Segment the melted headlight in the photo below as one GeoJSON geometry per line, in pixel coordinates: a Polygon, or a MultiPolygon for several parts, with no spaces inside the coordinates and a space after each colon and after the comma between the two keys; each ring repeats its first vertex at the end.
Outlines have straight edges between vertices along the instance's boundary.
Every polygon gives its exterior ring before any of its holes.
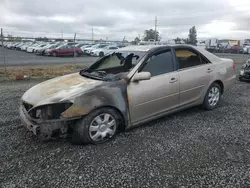
{"type": "Polygon", "coordinates": [[[72,104],[73,103],[59,103],[57,104],[53,104],[41,106],[35,108],[30,111],[29,113],[32,118],[45,120],[60,119],[62,113],[69,108],[72,104]]]}

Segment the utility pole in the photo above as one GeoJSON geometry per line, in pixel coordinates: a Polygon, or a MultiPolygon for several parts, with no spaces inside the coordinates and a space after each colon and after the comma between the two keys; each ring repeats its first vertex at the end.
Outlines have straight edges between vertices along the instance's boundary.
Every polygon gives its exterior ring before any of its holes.
{"type": "Polygon", "coordinates": [[[155,43],[157,39],[157,15],[155,18],[155,43]]]}
{"type": "Polygon", "coordinates": [[[93,26],[92,28],[92,44],[94,40],[93,30],[93,26]]]}
{"type": "Polygon", "coordinates": [[[63,30],[61,30],[61,37],[63,40],[63,30]]]}
{"type": "Polygon", "coordinates": [[[5,75],[7,78],[7,73],[6,62],[4,49],[3,44],[3,30],[1,27],[1,45],[3,57],[4,64],[5,70],[5,75]]]}
{"type": "Polygon", "coordinates": [[[75,55],[76,57],[75,45],[76,33],[74,35],[74,63],[76,67],[76,60],[75,55]]]}

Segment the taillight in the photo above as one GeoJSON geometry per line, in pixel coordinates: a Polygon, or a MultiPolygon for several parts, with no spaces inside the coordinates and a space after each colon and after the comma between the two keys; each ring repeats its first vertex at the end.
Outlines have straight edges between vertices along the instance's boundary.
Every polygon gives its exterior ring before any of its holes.
{"type": "Polygon", "coordinates": [[[232,66],[235,71],[236,67],[236,66],[234,62],[233,61],[233,65],[232,66]]]}

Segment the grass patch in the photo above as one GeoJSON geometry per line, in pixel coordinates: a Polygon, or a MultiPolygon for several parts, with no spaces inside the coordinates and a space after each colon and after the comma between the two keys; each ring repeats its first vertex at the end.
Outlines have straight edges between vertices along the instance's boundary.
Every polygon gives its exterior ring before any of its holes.
{"type": "Polygon", "coordinates": [[[45,79],[53,78],[59,76],[65,75],[71,73],[77,72],[82,69],[88,67],[84,65],[40,65],[38,66],[21,66],[19,67],[15,66],[11,67],[7,67],[7,75],[6,77],[5,70],[2,66],[0,69],[0,80],[15,80],[24,76],[28,78],[47,78],[45,79]]]}

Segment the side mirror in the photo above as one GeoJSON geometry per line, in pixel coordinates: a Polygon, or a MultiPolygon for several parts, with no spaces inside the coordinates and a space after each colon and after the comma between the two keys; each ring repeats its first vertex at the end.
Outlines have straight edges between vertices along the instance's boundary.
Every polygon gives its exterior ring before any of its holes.
{"type": "Polygon", "coordinates": [[[149,80],[151,77],[151,73],[149,72],[138,72],[140,73],[136,73],[133,78],[132,81],[135,82],[141,81],[144,80],[149,80]]]}

